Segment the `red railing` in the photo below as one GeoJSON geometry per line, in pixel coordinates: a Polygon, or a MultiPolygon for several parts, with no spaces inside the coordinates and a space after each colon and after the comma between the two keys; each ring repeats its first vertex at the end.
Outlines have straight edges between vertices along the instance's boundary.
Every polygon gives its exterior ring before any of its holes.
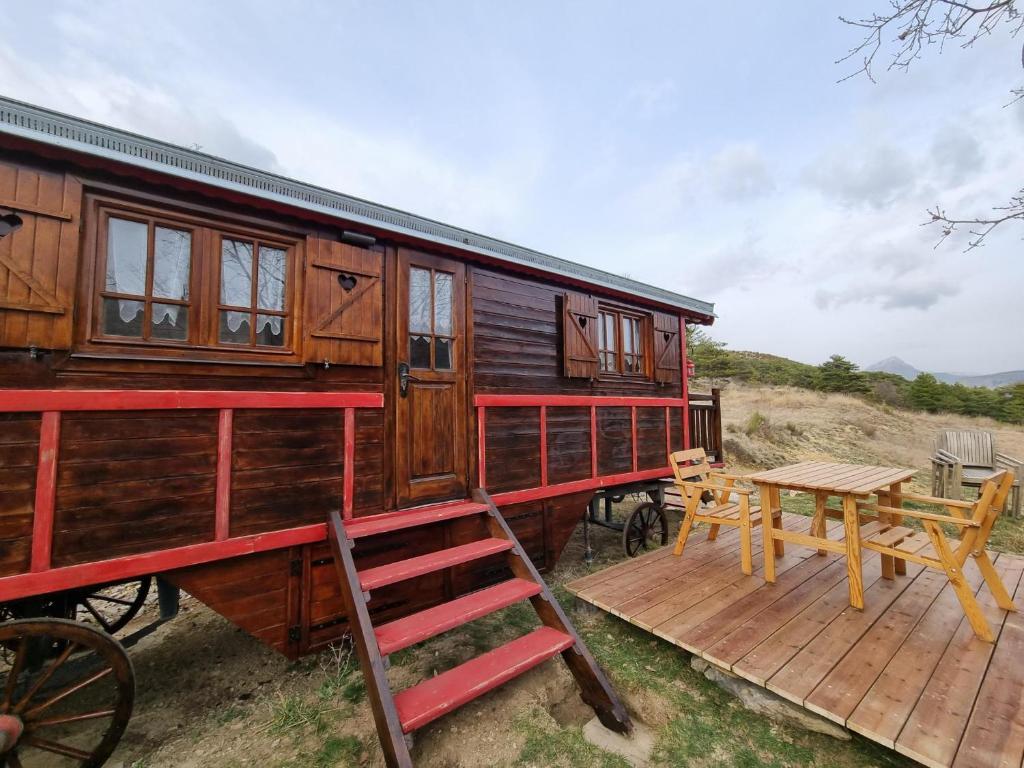
{"type": "Polygon", "coordinates": [[[536,487],[493,494],[494,502],[500,505],[531,501],[571,493],[667,476],[671,474],[667,456],[672,450],[671,433],[672,409],[685,409],[686,400],[679,398],[659,398],[547,395],[478,395],[473,399],[477,413],[478,485],[487,488],[486,420],[487,408],[508,407],[529,407],[539,409],[539,461],[540,485],[536,487]],[[556,407],[585,407],[590,409],[590,478],[549,485],[547,431],[547,410],[556,407]],[[603,407],[630,408],[632,451],[632,471],[624,473],[600,475],[598,471],[598,446],[597,409],[603,407]],[[637,408],[663,408],[665,423],[665,465],[654,469],[639,469],[637,447],[637,408]]]}
{"type": "Polygon", "coordinates": [[[318,541],[326,539],[326,522],[253,535],[230,537],[232,429],[235,409],[339,409],[344,411],[342,514],[347,519],[352,518],[355,456],[355,408],[383,408],[383,395],[376,393],[210,391],[72,390],[0,390],[0,413],[41,412],[41,424],[36,479],[30,569],[27,573],[0,578],[0,601],[147,574],[245,554],[318,541]],[[60,444],[61,413],[73,411],[179,410],[219,410],[216,461],[214,540],[179,547],[70,566],[52,568],[53,531],[60,444]]]}

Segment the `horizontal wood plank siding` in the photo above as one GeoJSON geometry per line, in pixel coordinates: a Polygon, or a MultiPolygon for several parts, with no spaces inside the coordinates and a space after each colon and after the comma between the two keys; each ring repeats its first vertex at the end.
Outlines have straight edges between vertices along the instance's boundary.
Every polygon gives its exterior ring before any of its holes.
{"type": "Polygon", "coordinates": [[[0,414],[0,576],[28,571],[32,537],[36,474],[39,446],[41,419],[39,414],[0,414]]]}

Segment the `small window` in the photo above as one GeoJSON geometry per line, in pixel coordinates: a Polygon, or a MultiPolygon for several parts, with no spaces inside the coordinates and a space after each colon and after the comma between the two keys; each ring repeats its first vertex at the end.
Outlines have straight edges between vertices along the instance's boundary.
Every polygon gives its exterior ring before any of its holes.
{"type": "Polygon", "coordinates": [[[599,313],[598,344],[600,372],[605,373],[636,376],[647,376],[645,317],[615,309],[602,307],[599,313]]]}
{"type": "Polygon", "coordinates": [[[108,336],[187,343],[190,336],[190,289],[192,254],[192,231],[162,225],[154,221],[136,220],[111,216],[107,221],[104,288],[101,292],[101,334],[108,336]]]}
{"type": "Polygon", "coordinates": [[[452,273],[417,267],[411,267],[409,271],[409,302],[408,306],[409,362],[411,367],[418,369],[452,370],[454,366],[453,303],[454,290],[452,273]]]}
{"type": "Polygon", "coordinates": [[[285,333],[287,324],[286,295],[287,250],[255,241],[223,237],[221,243],[220,290],[218,312],[218,342],[224,344],[264,347],[284,347],[286,342],[285,333]]]}

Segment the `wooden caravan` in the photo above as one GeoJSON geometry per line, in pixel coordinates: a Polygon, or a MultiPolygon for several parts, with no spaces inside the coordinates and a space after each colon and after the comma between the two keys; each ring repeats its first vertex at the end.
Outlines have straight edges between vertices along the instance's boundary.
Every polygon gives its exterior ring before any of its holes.
{"type": "MultiPolygon", "coordinates": [[[[471,617],[520,599],[532,599],[548,632],[499,658],[506,672],[563,653],[602,720],[624,727],[629,721],[565,618],[548,603],[539,572],[553,566],[595,491],[671,475],[667,455],[690,446],[685,323],[711,324],[713,305],[440,223],[26,104],[0,99],[0,594],[6,648],[35,633],[58,638],[53,647],[102,648],[102,640],[60,622],[108,598],[125,609],[102,626],[116,632],[155,576],[166,599],[180,587],[290,658],[317,651],[352,629],[370,680],[390,646],[451,628],[453,600],[471,617]],[[134,599],[111,598],[108,584],[138,583],[134,599]]],[[[382,691],[376,712],[390,763],[405,764],[401,734],[442,712],[412,695],[398,701],[420,715],[406,723],[389,691],[382,691]]],[[[98,764],[117,742],[118,727],[111,726],[81,763],[98,764]]],[[[1,714],[0,734],[21,728],[1,714]]],[[[478,693],[508,677],[479,679],[478,693]]]]}

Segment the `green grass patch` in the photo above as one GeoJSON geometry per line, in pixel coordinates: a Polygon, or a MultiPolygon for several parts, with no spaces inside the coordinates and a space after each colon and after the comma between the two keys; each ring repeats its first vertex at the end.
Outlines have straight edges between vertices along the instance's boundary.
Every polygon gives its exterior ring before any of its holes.
{"type": "Polygon", "coordinates": [[[562,728],[550,722],[544,722],[537,718],[524,717],[516,721],[515,727],[526,735],[526,740],[513,765],[520,766],[538,766],[568,768],[583,766],[590,768],[629,768],[629,764],[622,758],[606,752],[584,740],[581,729],[569,727],[562,728]]]}

